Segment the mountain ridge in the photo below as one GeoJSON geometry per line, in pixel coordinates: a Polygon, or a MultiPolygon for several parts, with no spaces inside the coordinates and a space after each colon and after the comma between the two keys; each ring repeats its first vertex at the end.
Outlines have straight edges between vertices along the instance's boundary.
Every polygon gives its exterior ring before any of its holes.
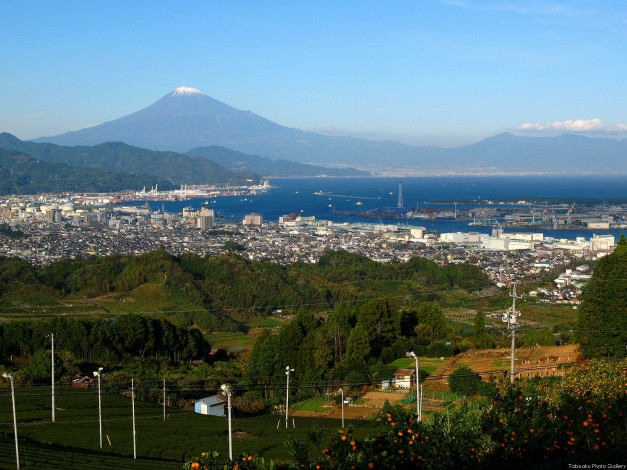
{"type": "Polygon", "coordinates": [[[204,147],[197,147],[185,153],[191,157],[203,157],[228,169],[235,172],[246,171],[253,171],[265,177],[306,177],[329,176],[337,177],[356,176],[371,176],[371,172],[357,170],[352,168],[332,168],[300,163],[281,159],[273,160],[255,155],[250,155],[223,147],[217,146],[208,146],[204,147]]]}
{"type": "Polygon", "coordinates": [[[217,146],[255,156],[323,166],[350,167],[382,173],[446,174],[457,173],[488,174],[511,173],[569,173],[627,172],[627,139],[594,138],[566,133],[555,137],[521,137],[505,132],[469,145],[453,148],[408,145],[392,141],[374,141],[349,137],[328,136],[280,125],[249,111],[239,110],[206,95],[195,89],[194,93],[173,91],[154,103],[136,112],[96,126],[55,136],[38,138],[33,141],[70,145],[95,145],[108,141],[122,141],[127,144],[159,151],[188,152],[199,147],[217,146]]]}
{"type": "Polygon", "coordinates": [[[18,150],[8,150],[0,148],[0,194],[26,194],[70,192],[88,192],[92,193],[111,192],[133,189],[138,190],[144,187],[159,185],[162,189],[167,190],[176,188],[168,181],[151,175],[134,175],[102,171],[83,167],[75,167],[60,163],[43,161],[18,150]]]}
{"type": "Polygon", "coordinates": [[[98,169],[105,168],[111,172],[123,174],[146,174],[161,178],[175,185],[188,184],[224,184],[243,185],[260,183],[260,176],[250,172],[237,174],[228,170],[222,166],[200,157],[193,158],[179,153],[154,151],[133,146],[120,142],[107,142],[93,146],[78,146],[72,147],[53,144],[23,141],[8,133],[0,133],[0,148],[19,151],[48,162],[61,163],[75,167],[98,169]]]}

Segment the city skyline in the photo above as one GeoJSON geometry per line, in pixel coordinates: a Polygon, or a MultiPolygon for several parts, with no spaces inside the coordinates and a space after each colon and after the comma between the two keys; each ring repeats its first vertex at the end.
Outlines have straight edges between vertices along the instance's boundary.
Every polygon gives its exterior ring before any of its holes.
{"type": "Polygon", "coordinates": [[[203,2],[186,2],[185,7],[169,2],[110,2],[102,5],[40,2],[6,5],[2,26],[0,55],[5,64],[0,92],[0,130],[28,139],[89,127],[112,120],[144,107],[179,86],[193,87],[238,109],[248,110],[285,126],[334,135],[348,135],[375,140],[388,139],[415,145],[459,146],[505,131],[526,135],[552,135],[565,132],[620,138],[627,136],[620,89],[627,63],[621,48],[627,32],[627,9],[624,2],[595,3],[584,1],[536,2],[471,2],[447,0],[410,5],[369,3],[351,4],[303,3],[283,5],[243,2],[209,6],[203,2]]]}

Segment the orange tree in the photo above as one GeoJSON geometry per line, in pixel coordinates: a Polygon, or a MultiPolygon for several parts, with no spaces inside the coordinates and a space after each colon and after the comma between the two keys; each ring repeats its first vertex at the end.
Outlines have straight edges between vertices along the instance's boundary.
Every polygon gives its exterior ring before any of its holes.
{"type": "MultiPolygon", "coordinates": [[[[402,408],[386,405],[378,418],[381,422],[380,433],[361,439],[354,437],[350,428],[342,429],[320,450],[306,450],[296,464],[267,464],[255,458],[243,456],[230,463],[228,468],[300,468],[322,470],[427,468],[432,469],[502,467],[506,465],[512,469],[566,467],[568,463],[613,463],[625,461],[627,456],[627,395],[624,385],[627,380],[626,361],[594,361],[575,370],[565,378],[563,387],[553,380],[553,388],[546,387],[544,381],[522,381],[512,386],[506,386],[494,399],[476,401],[432,415],[425,421],[416,423],[415,416],[402,408]]],[[[198,468],[225,468],[207,465],[206,461],[198,461],[198,468]]]]}

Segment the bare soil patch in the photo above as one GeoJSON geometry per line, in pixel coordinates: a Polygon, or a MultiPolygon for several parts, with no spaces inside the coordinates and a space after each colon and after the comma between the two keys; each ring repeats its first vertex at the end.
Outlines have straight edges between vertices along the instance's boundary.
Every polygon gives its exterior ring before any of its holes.
{"type": "MultiPolygon", "coordinates": [[[[453,357],[443,366],[436,369],[430,376],[449,376],[458,366],[465,365],[482,375],[485,381],[490,377],[504,377],[504,373],[510,369],[510,348],[470,351],[453,357]],[[487,372],[497,372],[491,375],[487,372]]],[[[567,345],[563,346],[542,346],[516,349],[516,362],[515,367],[517,371],[524,369],[532,374],[534,367],[540,376],[548,368],[558,367],[562,364],[574,363],[578,358],[578,345],[567,345]]],[[[443,390],[448,389],[448,377],[439,379],[425,383],[426,387],[435,390],[443,390]]]]}
{"type": "MultiPolygon", "coordinates": [[[[392,404],[397,403],[405,397],[410,392],[382,391],[370,391],[360,398],[360,405],[344,404],[344,415],[345,419],[365,419],[377,413],[382,407],[386,401],[392,404]]],[[[324,412],[300,411],[294,411],[289,414],[294,416],[307,417],[320,417],[336,419],[341,419],[342,415],[341,405],[337,405],[324,412]]]]}
{"type": "MultiPolygon", "coordinates": [[[[510,367],[510,348],[501,349],[472,351],[450,358],[431,373],[432,380],[421,382],[425,390],[425,397],[423,405],[423,411],[440,411],[446,399],[438,397],[437,393],[449,390],[448,383],[448,377],[459,365],[466,365],[482,375],[483,380],[497,379],[501,381],[510,367]]],[[[546,346],[526,348],[517,348],[516,353],[516,370],[526,376],[539,375],[551,375],[550,371],[558,369],[560,365],[576,362],[579,356],[578,345],[567,345],[565,346],[546,346]]],[[[365,419],[377,413],[387,400],[391,405],[398,404],[402,399],[415,392],[415,387],[413,390],[389,391],[376,390],[367,392],[360,400],[360,405],[344,404],[344,419],[365,419]]],[[[337,405],[324,412],[300,411],[290,412],[293,416],[341,419],[341,406],[337,405]]],[[[409,409],[416,407],[415,403],[402,406],[409,409]]]]}

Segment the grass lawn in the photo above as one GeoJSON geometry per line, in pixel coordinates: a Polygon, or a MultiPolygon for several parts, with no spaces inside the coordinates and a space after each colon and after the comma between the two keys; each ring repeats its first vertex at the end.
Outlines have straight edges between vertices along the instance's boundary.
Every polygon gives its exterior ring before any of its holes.
{"type": "Polygon", "coordinates": [[[327,396],[318,396],[302,402],[294,406],[295,410],[306,411],[317,412],[321,413],[329,410],[329,408],[324,408],[326,404],[331,403],[327,396]]]}
{"type": "Polygon", "coordinates": [[[575,322],[577,319],[577,310],[575,310],[569,305],[528,304],[520,306],[521,319],[534,322],[550,325],[569,322],[575,322]]]}
{"type": "Polygon", "coordinates": [[[274,318],[265,318],[265,319],[253,321],[245,324],[248,328],[271,328],[284,326],[286,323],[285,321],[281,321],[274,318]]]}
{"type": "Polygon", "coordinates": [[[252,348],[257,337],[240,332],[233,333],[225,332],[223,333],[212,333],[205,335],[206,338],[213,348],[231,349],[252,348]]]}
{"type": "MultiPolygon", "coordinates": [[[[420,357],[419,360],[419,369],[428,373],[431,374],[439,367],[443,365],[448,361],[437,358],[424,358],[420,357]]],[[[389,364],[389,368],[397,369],[398,368],[415,368],[415,360],[412,358],[399,358],[389,364]]]]}
{"type": "MultiPolygon", "coordinates": [[[[16,402],[19,438],[44,445],[70,447],[92,452],[100,452],[99,443],[97,392],[93,390],[83,390],[56,386],[56,402],[57,410],[55,423],[50,422],[50,387],[16,386],[16,402]]],[[[191,411],[168,408],[166,422],[162,418],[162,407],[154,404],[136,402],[137,456],[181,461],[204,452],[216,450],[225,456],[228,451],[227,420],[222,417],[202,416],[191,411]]],[[[243,433],[233,439],[234,454],[258,454],[271,459],[285,459],[289,457],[289,451],[284,442],[289,436],[305,440],[307,431],[315,424],[326,433],[327,439],[336,433],[340,425],[339,420],[294,417],[295,428],[285,428],[284,417],[271,415],[233,419],[233,431],[243,433]]],[[[131,402],[129,398],[102,393],[103,419],[103,453],[119,456],[133,455],[131,402]]],[[[6,387],[0,390],[0,436],[11,437],[13,433],[10,395],[6,387]]],[[[377,422],[350,420],[357,436],[372,434],[379,428],[377,422]]]]}

